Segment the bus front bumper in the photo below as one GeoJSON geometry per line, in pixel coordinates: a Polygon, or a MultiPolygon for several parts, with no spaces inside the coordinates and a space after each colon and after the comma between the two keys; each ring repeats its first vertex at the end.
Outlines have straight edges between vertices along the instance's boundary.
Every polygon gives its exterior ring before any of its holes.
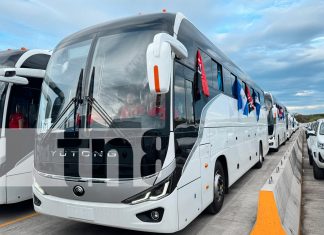
{"type": "Polygon", "coordinates": [[[168,196],[156,201],[149,201],[133,205],[120,203],[107,203],[85,202],[77,200],[72,200],[60,198],[49,195],[43,194],[33,184],[34,202],[35,211],[40,213],[63,218],[84,222],[101,225],[127,229],[150,232],[169,233],[175,232],[179,230],[178,223],[177,198],[177,190],[175,190],[168,196]],[[161,222],[144,222],[136,216],[145,212],[151,211],[158,208],[163,209],[163,214],[161,222]],[[40,205],[35,205],[40,203],[40,205]]]}

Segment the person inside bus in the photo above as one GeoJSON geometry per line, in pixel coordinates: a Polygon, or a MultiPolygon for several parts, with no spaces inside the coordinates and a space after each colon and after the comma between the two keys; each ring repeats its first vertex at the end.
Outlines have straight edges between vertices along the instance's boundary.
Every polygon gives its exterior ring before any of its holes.
{"type": "Polygon", "coordinates": [[[126,102],[119,110],[118,115],[119,113],[119,118],[123,119],[128,118],[139,116],[144,114],[144,108],[137,100],[136,95],[132,92],[131,91],[127,94],[126,98],[126,102]]]}
{"type": "Polygon", "coordinates": [[[18,129],[27,128],[27,122],[21,110],[21,106],[18,104],[17,103],[15,112],[10,115],[9,120],[9,128],[13,128],[18,129]]]}
{"type": "Polygon", "coordinates": [[[148,93],[148,98],[147,105],[148,103],[147,110],[147,115],[151,117],[158,117],[162,120],[165,120],[166,116],[165,103],[165,97],[161,95],[154,95],[150,93],[148,93]]]}

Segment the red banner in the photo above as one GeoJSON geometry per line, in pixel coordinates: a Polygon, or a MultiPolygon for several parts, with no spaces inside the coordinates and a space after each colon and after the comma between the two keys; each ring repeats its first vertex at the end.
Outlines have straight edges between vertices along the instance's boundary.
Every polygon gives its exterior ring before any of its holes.
{"type": "Polygon", "coordinates": [[[210,95],[208,86],[208,82],[206,76],[206,75],[202,58],[199,49],[197,52],[197,66],[198,74],[200,74],[202,85],[202,89],[203,93],[205,96],[209,96],[210,95]]]}
{"type": "Polygon", "coordinates": [[[245,89],[245,93],[247,97],[247,99],[249,106],[249,111],[250,113],[253,109],[254,110],[255,107],[254,106],[253,98],[252,97],[248,86],[246,83],[245,89]]]}

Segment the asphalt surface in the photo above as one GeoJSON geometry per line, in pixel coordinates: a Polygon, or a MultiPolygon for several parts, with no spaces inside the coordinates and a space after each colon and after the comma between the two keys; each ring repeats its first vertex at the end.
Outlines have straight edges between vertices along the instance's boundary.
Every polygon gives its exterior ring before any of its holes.
{"type": "Polygon", "coordinates": [[[304,142],[303,165],[303,170],[302,199],[302,234],[307,235],[323,235],[324,233],[323,222],[324,224],[324,180],[315,180],[313,173],[313,167],[309,163],[307,148],[307,144],[305,140],[304,142]]]}
{"type": "MultiPolygon", "coordinates": [[[[226,196],[222,210],[218,214],[213,216],[205,213],[204,212],[182,231],[175,233],[176,235],[189,234],[232,234],[236,235],[241,234],[249,234],[252,229],[256,219],[258,199],[258,192],[270,175],[294,139],[298,135],[295,133],[285,144],[281,146],[278,152],[271,152],[267,155],[261,169],[252,169],[249,171],[230,188],[229,192],[226,196]]],[[[0,206],[0,235],[7,235],[19,234],[23,235],[40,234],[53,235],[78,235],[76,234],[88,235],[92,234],[99,235],[123,235],[152,234],[140,232],[101,226],[72,221],[43,215],[35,215],[32,208],[32,201],[12,205],[0,206]]]]}

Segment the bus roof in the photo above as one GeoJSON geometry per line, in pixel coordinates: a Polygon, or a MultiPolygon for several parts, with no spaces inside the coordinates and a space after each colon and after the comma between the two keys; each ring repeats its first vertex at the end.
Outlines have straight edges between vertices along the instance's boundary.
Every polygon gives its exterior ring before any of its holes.
{"type": "Polygon", "coordinates": [[[149,26],[172,33],[173,33],[173,26],[176,14],[168,13],[159,13],[153,14],[141,15],[119,19],[111,21],[106,22],[92,26],[77,32],[65,38],[61,41],[57,47],[60,47],[75,41],[81,40],[87,38],[93,38],[94,35],[98,33],[111,34],[116,34],[124,32],[130,30],[134,30],[134,28],[139,29],[144,29],[149,27],[149,26]]]}
{"type": "MultiPolygon", "coordinates": [[[[174,25],[177,14],[182,14],[180,13],[157,13],[155,14],[141,15],[119,19],[99,24],[85,29],[75,33],[65,38],[57,45],[56,49],[63,47],[72,43],[84,40],[93,38],[97,34],[116,34],[136,29],[141,29],[150,28],[157,29],[168,32],[169,34],[173,35],[174,31],[174,25]]],[[[197,29],[199,31],[205,42],[207,42],[212,49],[217,58],[221,58],[219,62],[242,80],[253,87],[257,88],[263,92],[263,90],[241,69],[232,61],[218,48],[202,33],[197,29]]]]}

